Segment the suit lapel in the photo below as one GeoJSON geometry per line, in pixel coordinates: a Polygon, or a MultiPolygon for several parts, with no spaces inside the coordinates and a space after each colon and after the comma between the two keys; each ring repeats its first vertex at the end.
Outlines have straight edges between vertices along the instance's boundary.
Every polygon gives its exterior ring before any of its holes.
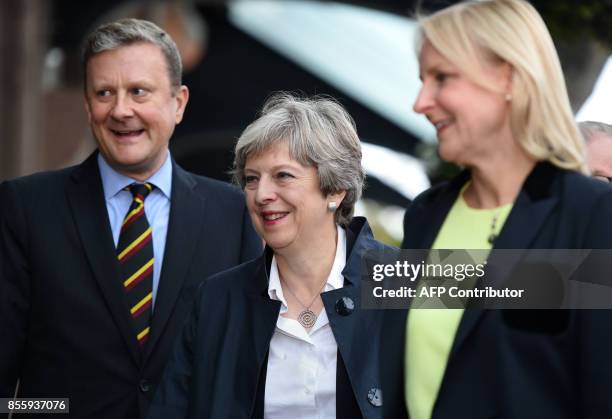
{"type": "Polygon", "coordinates": [[[242,394],[253,399],[248,401],[250,408],[249,417],[263,417],[263,411],[267,365],[263,365],[267,360],[271,340],[275,329],[281,306],[281,301],[270,299],[267,292],[268,286],[268,276],[266,267],[271,263],[272,252],[267,248],[260,260],[257,270],[253,278],[250,278],[247,288],[247,299],[246,316],[252,324],[244,327],[250,334],[246,340],[249,350],[240,350],[240,362],[243,378],[239,382],[239,388],[236,394],[242,394]]]}
{"type": "MultiPolygon", "coordinates": [[[[376,370],[380,362],[379,336],[375,334],[380,328],[384,314],[383,310],[361,311],[361,302],[362,260],[369,250],[384,250],[381,245],[373,240],[371,230],[363,218],[355,217],[346,231],[347,241],[347,259],[342,274],[345,278],[343,287],[323,293],[321,296],[341,357],[338,361],[338,368],[342,367],[340,363],[344,363],[348,380],[337,381],[338,393],[354,395],[362,416],[376,418],[382,414],[382,410],[370,405],[367,400],[367,391],[371,388],[378,388],[382,387],[381,378],[376,370]],[[351,301],[355,310],[350,310],[348,315],[342,315],[337,312],[339,306],[342,306],[342,298],[345,303],[351,301]]],[[[338,417],[346,417],[353,407],[337,404],[337,408],[346,410],[338,413],[338,417]]],[[[346,402],[350,402],[351,398],[341,397],[346,402]]],[[[345,374],[341,371],[340,378],[345,374]]]]}
{"type": "MultiPolygon", "coordinates": [[[[552,211],[558,203],[558,194],[553,193],[555,187],[559,187],[554,182],[557,169],[547,163],[540,163],[534,169],[526,180],[519,194],[489,257],[490,263],[495,264],[495,249],[528,249],[533,247],[533,243],[542,227],[552,211]]],[[[467,309],[462,317],[453,346],[450,357],[451,359],[458,351],[478,322],[485,311],[481,309],[467,309]]],[[[510,264],[509,259],[505,255],[504,264],[510,264]]],[[[517,260],[521,257],[518,251],[515,256],[517,260]]]]}
{"type": "Polygon", "coordinates": [[[546,163],[540,163],[532,172],[527,179],[501,232],[495,243],[495,249],[527,249],[531,247],[541,228],[552,210],[558,203],[558,193],[553,193],[559,186],[555,180],[555,174],[558,170],[546,163]]]}
{"type": "Polygon", "coordinates": [[[140,352],[125,301],[124,291],[121,283],[115,249],[107,213],[102,184],[97,164],[97,153],[94,153],[81,165],[75,169],[67,186],[67,196],[75,223],[89,264],[115,321],[135,362],[139,364],[140,352]]]}
{"type": "Polygon", "coordinates": [[[161,275],[157,292],[151,329],[151,337],[145,349],[145,363],[161,334],[172,313],[181,289],[186,278],[200,237],[203,221],[206,217],[205,199],[199,194],[192,192],[197,183],[173,161],[172,192],[167,234],[161,275]]]}
{"type": "Polygon", "coordinates": [[[376,313],[382,316],[383,312],[379,310],[372,312],[368,311],[366,315],[361,315],[361,310],[356,309],[353,313],[347,316],[342,316],[336,313],[336,303],[343,298],[350,298],[356,308],[360,306],[359,287],[346,282],[345,287],[326,292],[321,295],[330,324],[349,378],[349,383],[344,383],[353,388],[360,409],[364,417],[369,416],[368,412],[373,414],[379,410],[372,411],[372,406],[368,405],[367,399],[360,389],[365,384],[373,387],[380,386],[377,375],[372,371],[378,364],[377,358],[379,347],[363,347],[369,345],[368,341],[373,343],[377,342],[377,335],[368,335],[368,331],[376,331],[378,327],[376,313]]]}

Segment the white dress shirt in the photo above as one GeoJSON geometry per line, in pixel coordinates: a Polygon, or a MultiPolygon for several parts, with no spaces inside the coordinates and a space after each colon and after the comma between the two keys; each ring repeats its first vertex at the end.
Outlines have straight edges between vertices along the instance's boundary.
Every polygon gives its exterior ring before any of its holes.
{"type": "MultiPolygon", "coordinates": [[[[281,284],[276,260],[274,256],[271,265],[268,292],[271,299],[278,300],[282,303],[275,330],[270,344],[265,388],[264,419],[284,419],[288,417],[296,419],[330,419],[336,417],[336,385],[337,345],[325,309],[323,308],[310,332],[306,331],[298,321],[281,316],[288,311],[281,284]]],[[[346,235],[344,230],[338,226],[337,244],[334,262],[323,291],[328,291],[343,287],[344,281],[342,274],[346,261],[346,235]]]]}
{"type": "MultiPolygon", "coordinates": [[[[169,151],[165,162],[152,176],[145,181],[154,185],[155,187],[144,201],[145,215],[152,229],[152,240],[154,256],[152,289],[153,295],[153,310],[155,305],[165,247],[171,202],[172,172],[172,164],[169,151]]],[[[115,247],[117,247],[122,224],[133,199],[132,193],[123,189],[133,183],[140,183],[129,177],[116,172],[104,159],[99,152],[98,157],[98,164],[104,192],[107,210],[115,247]]]]}

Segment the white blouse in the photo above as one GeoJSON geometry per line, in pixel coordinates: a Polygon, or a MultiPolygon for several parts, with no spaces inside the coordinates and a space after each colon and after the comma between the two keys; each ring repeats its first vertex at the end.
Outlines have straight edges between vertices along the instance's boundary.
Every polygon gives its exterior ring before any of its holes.
{"type": "MultiPolygon", "coordinates": [[[[288,311],[287,304],[283,294],[276,260],[274,256],[271,265],[268,292],[271,299],[279,300],[282,304],[274,333],[270,343],[265,389],[264,419],[283,419],[289,417],[297,419],[330,419],[336,417],[336,383],[337,345],[325,309],[321,311],[309,334],[296,320],[280,316],[288,311]]],[[[343,287],[344,281],[342,274],[346,261],[346,235],[344,230],[338,226],[338,238],[334,262],[323,291],[328,291],[343,287]]]]}

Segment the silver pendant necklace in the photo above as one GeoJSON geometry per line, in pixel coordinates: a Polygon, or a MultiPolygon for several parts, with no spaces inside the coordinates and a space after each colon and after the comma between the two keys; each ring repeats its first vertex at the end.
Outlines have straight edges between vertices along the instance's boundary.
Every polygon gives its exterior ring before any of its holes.
{"type": "Polygon", "coordinates": [[[319,291],[308,305],[303,304],[301,300],[295,295],[287,283],[284,280],[285,287],[289,292],[304,309],[298,314],[297,320],[304,328],[308,329],[314,326],[317,319],[317,315],[310,309],[313,304],[325,286],[328,281],[325,281],[319,291]]]}

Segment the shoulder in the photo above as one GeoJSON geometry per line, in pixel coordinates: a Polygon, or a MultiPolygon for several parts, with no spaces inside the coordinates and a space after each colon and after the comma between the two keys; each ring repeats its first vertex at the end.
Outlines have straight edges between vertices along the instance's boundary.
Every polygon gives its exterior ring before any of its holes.
{"type": "Polygon", "coordinates": [[[222,181],[185,171],[177,165],[176,170],[177,175],[183,176],[195,184],[194,190],[200,193],[209,195],[214,192],[216,200],[217,199],[239,200],[244,201],[244,196],[241,190],[236,186],[227,182],[222,181]]]}
{"type": "Polygon", "coordinates": [[[560,176],[562,179],[562,186],[561,195],[562,199],[572,202],[581,207],[588,210],[590,206],[596,205],[602,200],[606,200],[612,198],[612,186],[606,183],[572,171],[560,171],[560,176]]]}
{"type": "Polygon", "coordinates": [[[375,242],[373,247],[378,251],[384,252],[387,253],[399,253],[400,249],[397,247],[386,244],[376,240],[373,241],[375,242]]]}
{"type": "Polygon", "coordinates": [[[392,246],[377,240],[372,237],[365,239],[365,244],[364,248],[368,251],[373,251],[379,253],[390,254],[394,254],[399,253],[400,249],[394,246],[392,246]]]}
{"type": "Polygon", "coordinates": [[[64,196],[64,191],[68,182],[78,166],[74,166],[60,170],[41,172],[25,176],[4,181],[0,185],[0,201],[4,204],[9,203],[14,205],[25,204],[31,209],[44,208],[45,204],[50,202],[50,198],[56,198],[60,196],[64,196]]]}
{"type": "Polygon", "coordinates": [[[577,172],[561,169],[551,165],[545,166],[541,165],[537,177],[531,175],[524,187],[524,191],[533,201],[553,199],[556,204],[555,210],[548,215],[547,220],[553,227],[556,245],[562,244],[567,248],[612,248],[612,187],[608,184],[586,176],[577,172]]]}
{"type": "Polygon", "coordinates": [[[456,177],[450,180],[439,183],[435,185],[418,195],[407,208],[404,214],[404,218],[403,223],[406,236],[406,228],[411,225],[413,226],[418,225],[430,219],[432,215],[437,209],[442,208],[450,207],[455,200],[464,181],[462,177],[456,177]]]}
{"type": "Polygon", "coordinates": [[[264,269],[263,260],[263,256],[243,263],[223,271],[211,276],[200,285],[199,298],[201,298],[205,295],[210,295],[214,298],[232,293],[245,291],[249,285],[253,285],[253,279],[258,273],[260,269],[264,269]]]}
{"type": "Polygon", "coordinates": [[[435,185],[424,191],[415,198],[409,208],[410,209],[423,209],[436,202],[442,197],[450,192],[450,181],[445,181],[435,185]]]}
{"type": "Polygon", "coordinates": [[[3,191],[11,190],[32,192],[39,191],[44,191],[54,187],[63,185],[78,166],[73,166],[71,167],[59,170],[40,172],[29,175],[8,180],[0,183],[0,189],[3,191]]]}
{"type": "MultiPolygon", "coordinates": [[[[549,192],[544,192],[544,194],[554,196],[558,201],[558,206],[563,214],[567,214],[573,223],[589,223],[594,219],[599,219],[602,210],[607,213],[606,218],[610,216],[612,209],[612,185],[589,177],[577,172],[557,168],[553,176],[554,180],[549,192]]],[[[535,196],[537,190],[530,193],[535,196]]]]}
{"type": "Polygon", "coordinates": [[[464,184],[470,179],[470,174],[469,170],[464,170],[449,180],[440,182],[434,185],[417,196],[409,207],[407,212],[423,210],[427,210],[442,201],[454,200],[459,193],[464,184]]]}
{"type": "Polygon", "coordinates": [[[217,193],[223,194],[229,196],[242,199],[243,194],[241,190],[237,187],[229,183],[214,179],[203,176],[192,174],[192,175],[198,186],[198,188],[213,190],[217,193]]]}
{"type": "Polygon", "coordinates": [[[563,171],[559,201],[560,207],[565,209],[569,215],[570,220],[574,223],[586,224],[593,227],[591,229],[610,230],[608,233],[612,234],[612,185],[583,175],[575,172],[563,171]]]}
{"type": "Polygon", "coordinates": [[[363,257],[369,254],[376,255],[395,255],[400,249],[386,244],[375,239],[368,222],[364,217],[356,216],[346,228],[347,234],[347,260],[349,264],[355,260],[359,261],[363,257]]]}

